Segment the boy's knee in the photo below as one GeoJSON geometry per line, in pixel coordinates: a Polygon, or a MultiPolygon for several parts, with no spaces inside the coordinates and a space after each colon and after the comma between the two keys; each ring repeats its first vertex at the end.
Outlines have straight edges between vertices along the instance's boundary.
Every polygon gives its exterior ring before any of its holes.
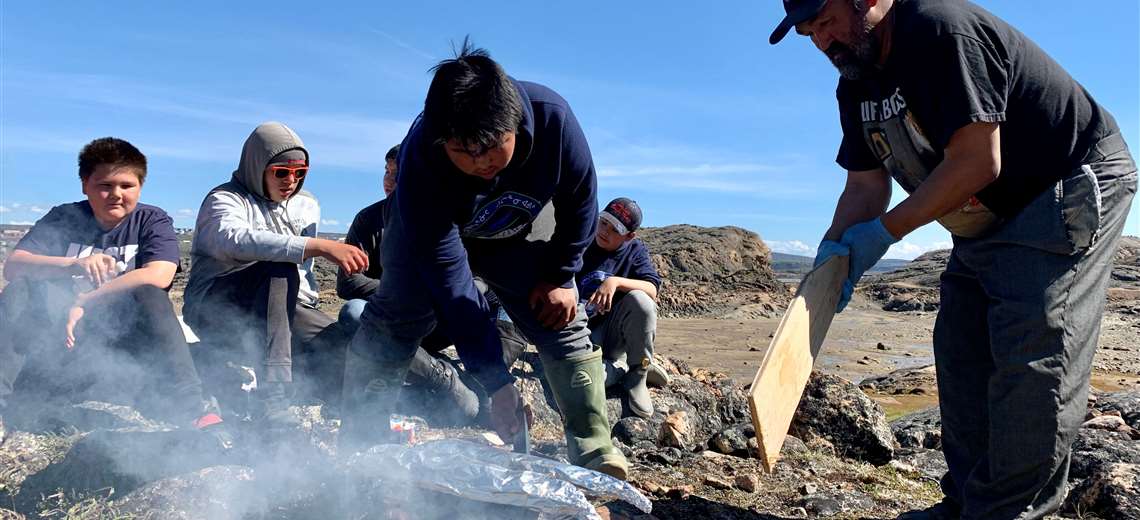
{"type": "Polygon", "coordinates": [[[338,321],[343,326],[355,328],[359,327],[364,309],[368,300],[358,299],[353,299],[346,302],[339,312],[338,317],[338,321]]]}
{"type": "Polygon", "coordinates": [[[645,292],[640,290],[632,290],[627,293],[625,300],[628,300],[628,304],[632,306],[631,310],[639,314],[647,316],[656,316],[656,304],[652,298],[645,292]]]}
{"type": "Polygon", "coordinates": [[[131,289],[131,295],[137,300],[144,303],[163,302],[169,302],[168,292],[156,286],[148,284],[145,284],[131,289]]]}

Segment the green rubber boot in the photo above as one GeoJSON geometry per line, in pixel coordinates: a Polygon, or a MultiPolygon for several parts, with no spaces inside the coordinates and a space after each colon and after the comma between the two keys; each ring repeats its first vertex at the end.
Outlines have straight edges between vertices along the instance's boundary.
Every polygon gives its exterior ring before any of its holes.
{"type": "Polygon", "coordinates": [[[625,457],[612,443],[605,407],[604,370],[601,360],[601,351],[595,351],[589,355],[573,359],[555,360],[540,353],[545,371],[545,376],[561,412],[570,461],[574,464],[610,475],[623,481],[627,478],[629,466],[625,457]]]}

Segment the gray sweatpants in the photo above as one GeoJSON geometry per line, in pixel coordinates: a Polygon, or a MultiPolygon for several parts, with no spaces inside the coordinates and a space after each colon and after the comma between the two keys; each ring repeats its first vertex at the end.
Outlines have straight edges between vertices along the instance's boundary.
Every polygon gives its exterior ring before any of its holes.
{"type": "Polygon", "coordinates": [[[591,320],[591,341],[595,344],[602,345],[604,359],[620,362],[629,367],[652,362],[657,319],[656,304],[644,291],[633,290],[620,297],[609,313],[600,320],[591,320]]]}
{"type": "Polygon", "coordinates": [[[1116,136],[1103,140],[1086,159],[1087,164],[1043,194],[993,234],[979,239],[955,238],[951,258],[941,281],[941,307],[934,330],[934,348],[942,418],[943,446],[949,469],[941,484],[948,501],[961,506],[963,519],[1038,519],[1059,508],[1065,494],[1071,444],[1086,412],[1089,380],[1113,258],[1137,185],[1136,167],[1122,140],[1116,136]]]}

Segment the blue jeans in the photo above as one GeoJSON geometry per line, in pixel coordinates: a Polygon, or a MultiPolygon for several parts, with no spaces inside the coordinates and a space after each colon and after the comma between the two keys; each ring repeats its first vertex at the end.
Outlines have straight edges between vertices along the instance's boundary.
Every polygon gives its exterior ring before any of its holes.
{"type": "Polygon", "coordinates": [[[991,235],[973,239],[955,237],[952,255],[941,280],[941,307],[934,330],[934,348],[942,418],[943,448],[949,469],[941,484],[949,502],[962,508],[962,518],[1011,519],[1040,518],[1060,507],[1068,473],[1071,444],[1085,416],[1090,375],[1113,258],[1137,184],[1136,166],[1119,138],[1104,141],[1081,168],[1045,192],[991,235]]]}
{"type": "Polygon", "coordinates": [[[338,317],[338,323],[346,330],[356,331],[359,328],[361,320],[361,316],[367,303],[366,299],[353,299],[346,302],[339,312],[338,317]]]}

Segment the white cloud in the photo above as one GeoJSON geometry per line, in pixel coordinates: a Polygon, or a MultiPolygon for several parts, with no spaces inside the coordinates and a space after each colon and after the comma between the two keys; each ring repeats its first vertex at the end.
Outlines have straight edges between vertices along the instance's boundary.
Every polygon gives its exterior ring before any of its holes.
{"type": "Polygon", "coordinates": [[[321,219],[321,223],[322,225],[331,226],[339,226],[340,224],[339,220],[333,219],[321,219]]]}
{"type": "Polygon", "coordinates": [[[11,206],[14,209],[18,209],[22,207],[22,204],[17,202],[16,203],[12,203],[11,206]]]}
{"type": "Polygon", "coordinates": [[[886,258],[912,260],[917,257],[925,253],[936,250],[950,248],[953,244],[943,241],[939,241],[924,245],[903,241],[905,242],[899,242],[891,246],[885,256],[886,258]]]}
{"type": "Polygon", "coordinates": [[[13,225],[34,225],[35,222],[31,221],[10,221],[6,224],[13,225]]]}
{"type": "Polygon", "coordinates": [[[176,210],[175,215],[179,217],[194,217],[196,213],[193,209],[183,208],[176,210]]]}
{"type": "Polygon", "coordinates": [[[771,250],[775,252],[805,256],[814,256],[816,252],[816,247],[799,240],[791,240],[789,241],[765,241],[771,250]]]}
{"type": "Polygon", "coordinates": [[[46,214],[48,210],[41,207],[37,205],[33,205],[27,210],[33,213],[42,214],[46,214]]]}
{"type": "MultiPolygon", "coordinates": [[[[890,247],[884,257],[888,259],[898,259],[911,260],[925,253],[936,250],[949,248],[952,244],[948,242],[939,241],[926,245],[922,245],[910,242],[899,242],[890,247]]],[[[777,252],[805,256],[814,256],[816,252],[816,246],[810,244],[800,240],[779,241],[775,240],[765,240],[765,242],[772,251],[777,252]]]]}
{"type": "MultiPolygon", "coordinates": [[[[213,96],[168,85],[143,83],[120,77],[99,75],[22,73],[8,82],[7,88],[34,88],[43,96],[108,106],[125,111],[149,113],[176,119],[201,121],[215,130],[189,137],[184,133],[151,132],[132,140],[149,156],[217,162],[236,162],[243,139],[258,123],[273,120],[287,124],[301,135],[313,157],[314,167],[329,165],[357,169],[382,170],[383,165],[376,155],[376,150],[386,150],[403,139],[411,123],[410,119],[374,118],[345,113],[311,112],[298,106],[282,106],[242,99],[213,96]]],[[[72,132],[50,131],[32,127],[7,127],[4,147],[73,153],[90,139],[79,129],[72,132]]]]}
{"type": "Polygon", "coordinates": [[[11,211],[12,210],[7,207],[2,205],[0,205],[0,213],[6,213],[11,211]]]}

